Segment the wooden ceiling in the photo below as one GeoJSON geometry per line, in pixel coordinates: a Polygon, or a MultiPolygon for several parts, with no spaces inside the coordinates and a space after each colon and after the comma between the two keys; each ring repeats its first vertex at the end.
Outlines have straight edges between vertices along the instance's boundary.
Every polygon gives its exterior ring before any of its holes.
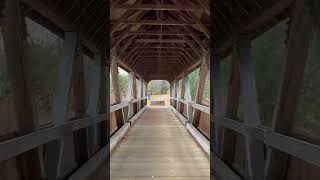
{"type": "Polygon", "coordinates": [[[111,40],[111,54],[117,58],[121,66],[129,71],[135,71],[137,75],[147,81],[155,79],[163,79],[171,81],[179,77],[184,73],[188,73],[200,65],[203,52],[208,51],[210,41],[213,50],[211,53],[216,56],[226,56],[232,48],[234,34],[249,34],[254,38],[288,16],[288,11],[294,0],[169,0],[110,0],[110,6],[108,0],[21,0],[24,6],[25,14],[63,37],[63,31],[79,31],[84,49],[91,55],[100,50],[108,51],[108,45],[111,40]],[[213,13],[210,17],[210,7],[213,13]]]}
{"type": "Polygon", "coordinates": [[[208,50],[211,34],[212,38],[213,54],[219,56],[224,56],[231,51],[234,34],[250,34],[253,38],[267,30],[287,16],[287,10],[290,6],[293,0],[215,0],[210,2],[209,0],[111,0],[110,5],[112,51],[121,65],[131,71],[134,71],[144,79],[148,81],[154,79],[164,79],[171,81],[185,73],[189,72],[200,65],[202,53],[208,50]],[[215,14],[210,15],[210,7],[215,14]],[[211,19],[213,23],[211,26],[211,19]]]}
{"type": "Polygon", "coordinates": [[[110,8],[112,49],[115,53],[120,63],[130,68],[147,81],[154,79],[163,79],[171,81],[188,69],[200,61],[202,49],[207,49],[210,36],[209,32],[210,24],[210,10],[209,1],[199,0],[188,0],[184,1],[180,0],[112,0],[110,8]]]}

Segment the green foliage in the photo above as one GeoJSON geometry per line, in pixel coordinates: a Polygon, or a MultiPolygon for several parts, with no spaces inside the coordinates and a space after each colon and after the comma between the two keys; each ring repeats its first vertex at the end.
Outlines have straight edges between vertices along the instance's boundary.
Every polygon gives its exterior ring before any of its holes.
{"type": "Polygon", "coordinates": [[[319,79],[320,71],[320,63],[319,61],[320,53],[318,49],[319,45],[313,43],[320,39],[315,38],[315,41],[312,42],[309,53],[309,57],[308,57],[304,73],[303,81],[302,82],[299,95],[299,99],[295,119],[297,127],[304,128],[312,131],[318,135],[320,135],[319,130],[320,125],[319,121],[320,117],[320,113],[319,109],[320,105],[320,98],[319,100],[320,92],[320,77],[319,79]]]}
{"type": "Polygon", "coordinates": [[[276,98],[279,86],[279,82],[281,75],[282,69],[282,64],[284,61],[286,49],[285,42],[287,26],[285,20],[269,31],[264,34],[253,41],[252,46],[252,58],[254,63],[256,82],[260,112],[262,122],[266,125],[271,125],[276,98]]]}
{"type": "Polygon", "coordinates": [[[151,95],[168,94],[169,88],[169,83],[167,81],[161,80],[155,80],[151,81],[148,85],[148,94],[151,95]]]}
{"type": "Polygon", "coordinates": [[[12,92],[12,90],[10,86],[10,82],[9,84],[8,80],[4,79],[5,78],[0,77],[0,97],[3,97],[10,96],[12,92]]]}
{"type": "Polygon", "coordinates": [[[127,90],[128,88],[128,84],[129,78],[128,74],[119,73],[119,83],[121,95],[122,97],[126,97],[127,90]]]}
{"type": "Polygon", "coordinates": [[[189,77],[190,87],[192,101],[193,99],[194,101],[196,96],[198,84],[199,82],[199,78],[200,68],[197,68],[197,69],[193,71],[193,72],[189,74],[188,79],[189,77]]]}
{"type": "Polygon", "coordinates": [[[54,91],[57,74],[57,66],[58,60],[57,62],[58,57],[57,53],[53,52],[51,48],[47,47],[43,47],[39,45],[33,45],[28,47],[26,54],[26,60],[28,63],[28,67],[31,78],[32,90],[34,94],[47,95],[52,95],[54,91]]]}

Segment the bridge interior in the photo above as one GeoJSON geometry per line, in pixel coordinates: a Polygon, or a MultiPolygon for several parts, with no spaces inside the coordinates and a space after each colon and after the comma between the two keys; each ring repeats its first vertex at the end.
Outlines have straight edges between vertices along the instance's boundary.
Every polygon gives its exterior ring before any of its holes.
{"type": "Polygon", "coordinates": [[[315,80],[318,65],[320,36],[320,2],[315,0],[111,0],[4,0],[0,2],[1,49],[0,60],[0,180],[15,180],[66,179],[70,180],[97,179],[181,179],[252,180],[318,180],[320,176],[319,116],[313,115],[319,106],[316,102],[319,98],[317,93],[304,104],[300,105],[303,92],[318,86],[315,80]],[[148,83],[153,80],[167,80],[170,84],[170,105],[161,107],[147,106],[148,83]],[[198,69],[196,91],[191,90],[191,73],[198,69]],[[127,87],[122,87],[119,68],[128,73],[127,87]],[[51,91],[40,95],[42,82],[52,82],[44,86],[51,91]],[[210,97],[204,100],[205,86],[210,86],[210,97]],[[301,113],[303,106],[315,108],[301,113]],[[42,47],[48,53],[44,55],[38,52],[42,47]],[[275,89],[269,97],[268,91],[271,86],[275,89]],[[310,67],[314,74],[308,74],[310,67]],[[50,46],[42,46],[50,41],[50,46]],[[262,99],[269,100],[261,104],[262,99]],[[260,71],[266,72],[262,77],[260,71]],[[263,52],[258,56],[256,51],[263,52]]]}

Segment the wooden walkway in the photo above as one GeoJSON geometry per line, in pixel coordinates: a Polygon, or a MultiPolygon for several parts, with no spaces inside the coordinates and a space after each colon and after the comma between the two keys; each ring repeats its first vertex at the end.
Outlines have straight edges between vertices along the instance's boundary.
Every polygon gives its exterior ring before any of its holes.
{"type": "Polygon", "coordinates": [[[120,143],[111,156],[111,180],[146,180],[150,179],[155,180],[210,180],[210,171],[209,158],[204,153],[174,114],[168,107],[148,107],[142,116],[137,120],[135,125],[130,130],[120,143]]]}

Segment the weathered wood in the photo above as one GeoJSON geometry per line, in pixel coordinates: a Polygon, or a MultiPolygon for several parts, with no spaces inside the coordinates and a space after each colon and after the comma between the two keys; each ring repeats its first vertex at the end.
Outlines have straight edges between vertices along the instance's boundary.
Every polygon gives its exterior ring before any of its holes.
{"type": "MultiPolygon", "coordinates": [[[[90,88],[88,94],[89,99],[88,101],[87,114],[89,117],[93,117],[97,115],[98,114],[99,92],[101,84],[100,85],[101,79],[101,63],[102,59],[101,54],[95,54],[94,61],[93,61],[89,63],[88,78],[89,86],[90,88]]],[[[98,149],[98,136],[97,125],[95,120],[93,120],[90,128],[88,129],[89,133],[89,151],[90,157],[94,155],[98,149]]]]}
{"type": "MultiPolygon", "coordinates": [[[[78,42],[76,55],[73,70],[73,79],[72,77],[73,83],[73,96],[75,115],[76,118],[82,118],[86,116],[86,91],[85,87],[84,70],[83,56],[81,48],[79,42],[78,42]]],[[[87,129],[84,128],[79,130],[75,132],[74,133],[75,142],[76,158],[79,167],[87,161],[89,157],[88,150],[88,146],[87,137],[88,139],[87,129]]]]}
{"type": "MultiPolygon", "coordinates": [[[[195,103],[200,104],[202,103],[203,95],[206,81],[204,80],[207,78],[208,70],[208,66],[206,58],[208,58],[203,54],[201,67],[200,68],[199,80],[197,88],[197,93],[195,99],[195,103]]],[[[193,124],[196,128],[198,125],[200,116],[200,112],[197,110],[194,111],[193,120],[193,124]]]]}
{"type": "Polygon", "coordinates": [[[171,25],[180,26],[189,25],[193,25],[197,24],[193,21],[184,21],[186,22],[180,21],[167,21],[159,20],[161,21],[157,20],[158,21],[150,20],[144,20],[140,21],[136,20],[135,21],[125,20],[121,20],[116,22],[111,22],[111,24],[116,23],[125,24],[142,25],[171,25]]]}
{"type": "MultiPolygon", "coordinates": [[[[32,132],[38,128],[40,124],[35,120],[37,119],[34,113],[33,104],[31,97],[31,91],[29,74],[27,72],[26,62],[24,58],[25,54],[26,39],[25,38],[26,32],[23,13],[21,9],[19,0],[7,0],[1,3],[5,6],[3,13],[5,17],[3,18],[1,23],[3,35],[7,66],[10,84],[12,88],[14,104],[17,116],[17,121],[18,130],[17,135],[21,136],[32,132]]],[[[26,180],[41,180],[41,168],[38,149],[32,149],[18,156],[17,170],[21,172],[21,176],[26,180]]]]}
{"type": "Polygon", "coordinates": [[[134,76],[134,72],[130,72],[129,77],[127,92],[127,94],[126,98],[128,103],[129,103],[128,108],[128,113],[126,119],[127,122],[130,117],[131,117],[132,113],[132,96],[133,86],[134,76]]]}
{"type": "MultiPolygon", "coordinates": [[[[111,69],[111,74],[113,89],[113,91],[115,99],[115,103],[119,104],[120,102],[121,104],[121,99],[120,88],[118,72],[118,67],[116,59],[115,58],[112,60],[111,69]]],[[[123,115],[122,110],[116,112],[117,124],[118,127],[120,127],[122,126],[124,122],[124,118],[123,115]]]]}
{"type": "MultiPolygon", "coordinates": [[[[100,80],[99,103],[99,108],[98,113],[101,114],[109,113],[110,108],[110,102],[109,97],[110,99],[110,92],[109,94],[110,88],[110,64],[106,63],[106,61],[102,59],[101,64],[101,72],[100,76],[101,76],[100,80]]],[[[107,119],[98,124],[99,132],[99,148],[101,148],[105,146],[109,146],[110,123],[110,117],[107,118],[107,119]]]]}
{"type": "MultiPolygon", "coordinates": [[[[297,0],[292,13],[292,18],[290,26],[290,30],[288,40],[288,45],[286,61],[286,66],[279,95],[279,99],[275,109],[275,115],[273,121],[273,130],[286,135],[290,134],[292,127],[297,104],[300,86],[303,76],[304,69],[307,58],[310,41],[312,37],[312,17],[306,6],[304,0],[297,0]]],[[[287,167],[288,155],[276,149],[268,149],[266,169],[266,178],[267,180],[284,178],[287,167]]]]}
{"type": "MultiPolygon", "coordinates": [[[[260,119],[258,108],[257,94],[255,82],[253,65],[251,57],[251,42],[248,36],[240,36],[236,44],[236,47],[239,54],[240,79],[241,96],[243,101],[244,119],[244,123],[251,127],[255,127],[261,124],[260,119]]],[[[264,177],[264,165],[265,161],[264,154],[264,144],[258,141],[250,135],[246,135],[246,154],[248,161],[248,167],[249,175],[251,180],[262,180],[264,177]]]]}
{"type": "MultiPolygon", "coordinates": [[[[181,80],[180,93],[180,97],[181,99],[185,99],[185,94],[186,88],[185,84],[186,85],[187,76],[185,74],[181,80]]],[[[184,105],[183,103],[179,103],[179,107],[178,111],[181,113],[183,113],[184,109],[184,105]]]]}
{"type": "MultiPolygon", "coordinates": [[[[232,55],[232,59],[231,72],[229,76],[229,82],[226,109],[225,117],[233,119],[237,119],[238,106],[239,102],[240,88],[240,81],[239,76],[240,78],[239,69],[239,63],[238,54],[237,52],[235,47],[232,55]]],[[[227,163],[225,164],[231,165],[233,161],[236,149],[235,148],[236,138],[236,134],[234,131],[224,127],[223,132],[223,136],[221,148],[221,159],[227,163]]]]}
{"type": "Polygon", "coordinates": [[[148,107],[122,141],[120,145],[114,151],[111,156],[111,179],[121,178],[120,179],[140,177],[154,177],[155,179],[160,178],[165,180],[174,179],[190,179],[205,180],[209,179],[209,160],[204,153],[192,138],[186,129],[169,109],[168,107],[148,107]],[[188,153],[184,153],[187,149],[188,153]]]}
{"type": "MultiPolygon", "coordinates": [[[[71,86],[72,75],[73,69],[73,64],[77,45],[78,37],[77,33],[73,32],[65,32],[64,47],[62,56],[60,62],[58,66],[58,75],[55,95],[53,104],[52,117],[52,124],[57,127],[66,121],[67,110],[69,101],[69,97],[71,86]]],[[[45,159],[45,167],[46,175],[48,179],[55,179],[59,177],[62,172],[60,172],[61,168],[62,158],[64,151],[64,143],[67,138],[67,134],[61,134],[61,139],[57,139],[50,142],[46,144],[45,159]]]]}
{"type": "Polygon", "coordinates": [[[218,157],[221,157],[221,150],[222,132],[221,121],[223,121],[224,113],[225,109],[224,107],[223,98],[224,96],[222,91],[223,89],[221,80],[220,59],[216,58],[213,57],[211,60],[211,64],[210,68],[212,72],[211,76],[212,78],[213,99],[214,103],[213,105],[214,111],[214,118],[213,116],[214,121],[214,125],[215,129],[214,128],[215,137],[214,141],[216,149],[214,150],[218,157]]]}
{"type": "Polygon", "coordinates": [[[120,4],[122,5],[117,5],[113,7],[118,9],[135,10],[145,10],[162,11],[203,11],[202,7],[192,6],[171,5],[167,4],[148,4],[134,5],[120,4]]]}

